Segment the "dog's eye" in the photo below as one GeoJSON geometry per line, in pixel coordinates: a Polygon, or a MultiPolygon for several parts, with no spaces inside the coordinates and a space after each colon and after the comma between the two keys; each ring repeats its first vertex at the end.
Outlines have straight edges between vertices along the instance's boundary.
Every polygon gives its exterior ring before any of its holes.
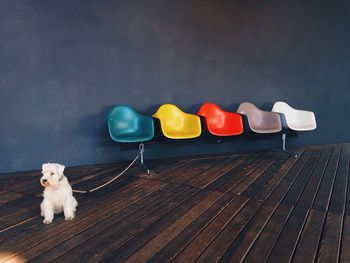
{"type": "Polygon", "coordinates": [[[50,174],[51,176],[55,174],[53,173],[50,174]]]}

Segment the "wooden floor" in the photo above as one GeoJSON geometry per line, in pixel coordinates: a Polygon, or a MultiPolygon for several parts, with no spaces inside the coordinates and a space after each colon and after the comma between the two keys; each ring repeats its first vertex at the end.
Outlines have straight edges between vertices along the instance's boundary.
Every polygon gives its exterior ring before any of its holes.
{"type": "MultiPolygon", "coordinates": [[[[36,172],[5,175],[0,176],[0,262],[120,262],[124,261],[131,262],[269,262],[350,262],[350,206],[348,190],[350,144],[298,148],[299,157],[294,159],[277,152],[266,152],[251,154],[156,161],[148,163],[153,172],[148,177],[137,167],[132,168],[125,176],[103,190],[89,194],[75,194],[79,202],[76,218],[69,222],[64,221],[63,216],[56,216],[52,225],[43,225],[39,209],[42,188],[39,183],[40,174],[36,172]]],[[[90,188],[108,180],[120,171],[121,167],[106,165],[66,169],[66,174],[75,189],[90,188]]]]}

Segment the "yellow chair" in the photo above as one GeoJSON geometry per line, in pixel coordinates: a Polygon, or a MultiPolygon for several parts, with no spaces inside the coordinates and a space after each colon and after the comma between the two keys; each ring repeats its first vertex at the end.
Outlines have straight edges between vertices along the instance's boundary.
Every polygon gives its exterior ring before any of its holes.
{"type": "Polygon", "coordinates": [[[186,139],[199,137],[201,133],[201,125],[200,118],[195,115],[186,113],[181,110],[176,106],[172,104],[162,104],[153,116],[153,117],[158,118],[160,121],[162,133],[168,138],[175,139],[186,139]]]}

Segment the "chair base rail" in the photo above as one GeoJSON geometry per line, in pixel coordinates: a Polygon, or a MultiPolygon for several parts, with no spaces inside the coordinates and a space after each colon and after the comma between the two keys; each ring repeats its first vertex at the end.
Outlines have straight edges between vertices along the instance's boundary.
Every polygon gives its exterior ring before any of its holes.
{"type": "Polygon", "coordinates": [[[144,160],[144,147],[145,149],[144,143],[141,142],[139,145],[139,150],[140,160],[139,165],[149,176],[150,172],[150,169],[145,165],[144,160]]]}
{"type": "Polygon", "coordinates": [[[291,151],[286,150],[286,140],[287,136],[284,132],[282,135],[282,148],[285,153],[288,154],[289,157],[293,156],[295,159],[299,156],[297,154],[291,151]]]}

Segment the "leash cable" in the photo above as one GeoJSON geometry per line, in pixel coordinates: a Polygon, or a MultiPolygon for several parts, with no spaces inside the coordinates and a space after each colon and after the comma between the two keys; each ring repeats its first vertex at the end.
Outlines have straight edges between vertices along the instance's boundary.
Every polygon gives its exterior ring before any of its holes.
{"type": "Polygon", "coordinates": [[[121,172],[116,176],[107,182],[101,185],[89,190],[73,190],[75,189],[71,190],[76,193],[80,193],[85,194],[92,192],[93,192],[102,188],[108,185],[123,175],[137,160],[140,156],[140,154],[138,154],[132,162],[121,172]]]}

